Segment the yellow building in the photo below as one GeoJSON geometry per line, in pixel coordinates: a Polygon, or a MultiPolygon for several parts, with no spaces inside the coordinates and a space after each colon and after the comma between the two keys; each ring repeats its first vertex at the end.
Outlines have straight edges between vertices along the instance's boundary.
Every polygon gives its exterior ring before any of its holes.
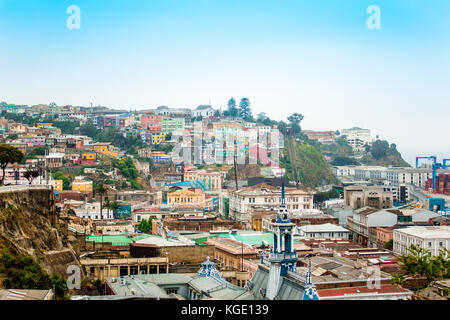
{"type": "Polygon", "coordinates": [[[36,123],[35,122],[34,127],[39,128],[43,128],[50,127],[54,124],[50,123],[36,123]]]}
{"type": "Polygon", "coordinates": [[[55,191],[63,191],[63,180],[53,180],[53,186],[55,191]]]}
{"type": "Polygon", "coordinates": [[[72,189],[73,191],[88,192],[92,192],[93,190],[93,186],[92,181],[88,181],[84,180],[84,177],[78,176],[79,177],[75,177],[74,181],[72,183],[72,189]]]}
{"type": "Polygon", "coordinates": [[[81,155],[81,159],[86,160],[95,160],[96,158],[96,157],[95,153],[82,153],[81,155]]]}
{"type": "Polygon", "coordinates": [[[205,206],[205,195],[203,192],[199,191],[184,190],[180,189],[173,192],[168,193],[167,198],[168,204],[171,205],[194,205],[205,206]]]}
{"type": "Polygon", "coordinates": [[[119,158],[119,150],[112,145],[108,142],[106,143],[97,143],[93,145],[93,150],[99,153],[103,154],[108,155],[115,158],[119,158]]]}
{"type": "Polygon", "coordinates": [[[152,144],[155,144],[153,145],[159,144],[165,140],[165,134],[161,132],[154,132],[156,133],[152,133],[152,144]]]}
{"type": "Polygon", "coordinates": [[[108,150],[108,146],[112,143],[95,143],[93,146],[93,150],[99,153],[106,154],[108,150]]]}

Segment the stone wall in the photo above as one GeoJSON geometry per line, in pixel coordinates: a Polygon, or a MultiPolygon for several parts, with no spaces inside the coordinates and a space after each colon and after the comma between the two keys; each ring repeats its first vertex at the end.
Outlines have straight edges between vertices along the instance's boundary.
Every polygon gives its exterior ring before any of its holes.
{"type": "Polygon", "coordinates": [[[12,186],[8,187],[0,187],[0,237],[2,246],[12,248],[18,251],[20,254],[29,255],[50,273],[56,272],[62,274],[69,265],[80,265],[72,248],[67,245],[63,242],[63,236],[60,229],[60,223],[55,205],[55,197],[52,188],[40,186],[19,186],[17,187],[12,186]]]}
{"type": "Polygon", "coordinates": [[[200,246],[196,245],[194,246],[181,246],[161,247],[161,256],[168,255],[170,264],[176,262],[190,264],[199,264],[205,261],[207,256],[211,257],[213,260],[215,247],[210,245],[204,245],[200,246]]]}

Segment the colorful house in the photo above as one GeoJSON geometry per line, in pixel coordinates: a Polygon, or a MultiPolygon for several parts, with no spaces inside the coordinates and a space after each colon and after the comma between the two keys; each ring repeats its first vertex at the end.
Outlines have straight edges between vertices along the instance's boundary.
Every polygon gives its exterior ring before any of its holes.
{"type": "Polygon", "coordinates": [[[187,190],[180,189],[173,192],[168,193],[167,200],[169,205],[197,205],[205,207],[206,202],[205,195],[200,189],[195,189],[195,191],[187,190]]]}
{"type": "Polygon", "coordinates": [[[165,134],[164,134],[161,132],[153,132],[151,135],[151,143],[155,145],[157,145],[164,141],[165,139],[165,134]]]}
{"type": "Polygon", "coordinates": [[[39,128],[43,128],[50,127],[54,124],[50,123],[36,123],[35,122],[34,127],[39,128]]]}
{"type": "Polygon", "coordinates": [[[52,182],[53,188],[54,186],[54,191],[63,191],[63,180],[53,180],[52,182]]]}
{"type": "Polygon", "coordinates": [[[184,129],[185,125],[185,119],[183,118],[163,118],[161,121],[161,125],[162,131],[164,134],[171,133],[179,129],[184,129]]]}
{"type": "Polygon", "coordinates": [[[93,185],[92,181],[90,181],[84,180],[84,177],[78,175],[72,183],[72,189],[73,191],[88,192],[92,192],[93,190],[93,185]]]}
{"type": "Polygon", "coordinates": [[[114,158],[120,158],[119,155],[119,150],[112,145],[111,144],[110,142],[105,142],[107,143],[95,143],[93,146],[93,150],[99,153],[103,154],[108,155],[114,158]]]}
{"type": "Polygon", "coordinates": [[[78,160],[78,164],[81,165],[94,165],[96,160],[96,154],[94,153],[82,153],[80,158],[78,160]]]}

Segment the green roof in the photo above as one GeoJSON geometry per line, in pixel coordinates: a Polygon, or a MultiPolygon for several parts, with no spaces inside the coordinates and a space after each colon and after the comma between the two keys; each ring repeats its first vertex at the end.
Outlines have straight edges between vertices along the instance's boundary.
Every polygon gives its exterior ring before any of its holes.
{"type": "Polygon", "coordinates": [[[220,235],[213,235],[215,236],[205,237],[204,237],[192,239],[195,243],[201,245],[205,244],[206,241],[211,238],[216,238],[220,235]]]}
{"type": "Polygon", "coordinates": [[[201,188],[203,192],[204,191],[207,189],[205,184],[204,181],[200,180],[194,180],[190,181],[187,181],[177,182],[166,184],[166,186],[171,187],[182,187],[197,188],[201,188]]]}
{"type": "MultiPolygon", "coordinates": [[[[237,241],[242,242],[247,245],[261,245],[263,241],[268,241],[266,242],[273,246],[273,232],[246,231],[238,231],[237,234],[228,234],[212,235],[208,237],[203,237],[195,239],[190,238],[198,244],[203,244],[210,238],[220,238],[233,239],[237,241]]],[[[295,240],[294,239],[294,243],[298,244],[302,242],[295,240]]]]}
{"type": "Polygon", "coordinates": [[[133,242],[147,238],[151,236],[150,234],[141,234],[135,237],[134,237],[126,235],[108,235],[100,236],[102,235],[96,236],[86,236],[86,241],[88,242],[105,243],[111,242],[113,246],[117,246],[128,245],[133,242]]]}

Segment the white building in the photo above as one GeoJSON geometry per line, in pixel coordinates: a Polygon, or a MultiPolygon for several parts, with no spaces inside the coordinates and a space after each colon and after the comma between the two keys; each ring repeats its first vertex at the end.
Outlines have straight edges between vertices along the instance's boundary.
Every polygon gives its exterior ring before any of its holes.
{"type": "Polygon", "coordinates": [[[386,179],[394,183],[399,184],[410,184],[424,188],[427,180],[432,178],[432,169],[426,168],[402,168],[388,168],[386,172],[386,179]]]}
{"type": "Polygon", "coordinates": [[[373,142],[370,131],[369,129],[363,129],[358,127],[354,127],[349,129],[344,129],[341,131],[341,135],[347,137],[347,140],[350,145],[354,151],[360,152],[364,152],[365,150],[365,146],[367,145],[371,146],[373,142]]]}
{"type": "MultiPolygon", "coordinates": [[[[364,207],[356,210],[355,209],[352,217],[348,217],[348,226],[353,232],[354,239],[361,237],[364,239],[369,240],[369,235],[370,229],[378,227],[392,227],[398,223],[398,217],[395,213],[385,210],[379,210],[372,208],[368,207],[364,207]]],[[[362,242],[365,243],[365,240],[362,242]]]]}
{"type": "MultiPolygon", "coordinates": [[[[237,191],[230,192],[230,201],[229,205],[230,211],[230,218],[234,220],[248,223],[251,224],[251,207],[276,208],[281,204],[281,189],[262,184],[252,187],[248,187],[237,191]]],[[[293,188],[285,188],[286,195],[285,200],[287,209],[294,214],[303,210],[313,208],[313,193],[293,188]]]]}
{"type": "Polygon", "coordinates": [[[450,248],[450,226],[414,226],[400,229],[394,229],[393,238],[393,251],[398,254],[404,254],[408,253],[407,249],[410,248],[411,244],[422,247],[435,256],[439,255],[441,249],[446,248],[450,248]]]}
{"type": "Polygon", "coordinates": [[[354,177],[357,179],[363,180],[380,179],[386,179],[386,169],[388,168],[381,166],[358,166],[354,168],[354,177]]]}
{"type": "MultiPolygon", "coordinates": [[[[85,203],[85,204],[78,207],[72,208],[72,209],[78,217],[91,219],[92,220],[104,220],[113,219],[113,211],[107,209],[103,207],[102,210],[102,216],[104,217],[101,217],[100,212],[100,205],[99,201],[94,203],[85,203]]],[[[68,204],[71,202],[67,201],[69,202],[64,202],[68,204]]]]}
{"type": "Polygon", "coordinates": [[[354,177],[355,175],[355,170],[357,167],[358,166],[350,165],[348,166],[336,166],[332,167],[332,174],[338,178],[347,177],[354,177]]]}
{"type": "Polygon", "coordinates": [[[347,229],[337,225],[326,223],[327,224],[313,225],[306,225],[297,227],[297,234],[299,238],[304,239],[343,239],[347,240],[349,237],[350,231],[347,229]]]}
{"type": "MultiPolygon", "coordinates": [[[[332,172],[337,178],[350,177],[361,180],[370,180],[372,179],[387,180],[395,184],[410,184],[424,188],[427,180],[432,178],[432,168],[421,168],[399,167],[391,167],[391,168],[380,166],[336,166],[332,168],[332,172]]],[[[450,170],[441,169],[439,172],[450,172],[450,170]]]]}
{"type": "Polygon", "coordinates": [[[194,117],[198,117],[200,116],[204,118],[205,117],[213,116],[214,114],[214,110],[211,106],[207,105],[201,105],[196,108],[196,109],[192,111],[192,116],[194,117]]]}

